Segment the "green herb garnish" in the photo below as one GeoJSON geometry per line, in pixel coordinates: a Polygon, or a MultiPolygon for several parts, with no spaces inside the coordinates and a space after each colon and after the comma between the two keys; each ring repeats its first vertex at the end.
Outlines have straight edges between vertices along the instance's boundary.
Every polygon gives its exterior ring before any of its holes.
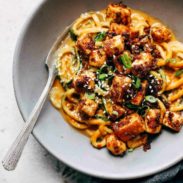
{"type": "Polygon", "coordinates": [[[108,121],[108,118],[104,116],[96,115],[95,114],[95,118],[100,119],[102,119],[104,121],[108,121]]]}
{"type": "Polygon", "coordinates": [[[132,83],[136,89],[139,89],[141,85],[141,79],[135,76],[131,77],[133,78],[133,83],[132,83]]]}
{"type": "Polygon", "coordinates": [[[175,76],[178,77],[183,74],[183,69],[182,69],[180,70],[179,70],[175,72],[175,76]]]}
{"type": "Polygon", "coordinates": [[[143,115],[144,115],[146,111],[149,107],[147,105],[143,105],[139,106],[133,104],[129,102],[128,101],[125,105],[126,107],[137,112],[138,114],[143,115]]]}
{"type": "Polygon", "coordinates": [[[94,37],[95,42],[103,41],[106,36],[106,32],[101,32],[97,34],[95,38],[94,37]]]}
{"type": "Polygon", "coordinates": [[[77,41],[77,36],[71,28],[69,31],[71,39],[74,41],[77,41]]]}
{"type": "Polygon", "coordinates": [[[85,94],[88,99],[94,100],[95,98],[95,93],[87,93],[85,94]]]}
{"type": "Polygon", "coordinates": [[[131,60],[132,62],[131,56],[130,58],[127,54],[123,54],[120,58],[120,59],[123,64],[125,68],[130,69],[132,66],[131,60]]]}
{"type": "Polygon", "coordinates": [[[135,86],[138,90],[140,88],[141,84],[141,80],[138,78],[137,77],[135,84],[135,86]]]}
{"type": "Polygon", "coordinates": [[[98,76],[99,80],[103,80],[107,78],[109,76],[106,74],[101,74],[98,76]]]}
{"type": "Polygon", "coordinates": [[[130,109],[136,110],[140,107],[131,103],[127,103],[125,104],[127,108],[128,107],[130,109]]]}
{"type": "Polygon", "coordinates": [[[157,102],[157,98],[153,97],[155,96],[149,95],[145,97],[145,100],[151,103],[156,103],[157,102]]]}

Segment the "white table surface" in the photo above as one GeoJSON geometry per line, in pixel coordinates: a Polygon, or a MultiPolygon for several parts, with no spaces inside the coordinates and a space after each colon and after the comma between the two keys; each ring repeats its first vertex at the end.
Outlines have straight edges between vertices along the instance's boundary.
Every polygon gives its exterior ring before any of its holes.
{"type": "MultiPolygon", "coordinates": [[[[10,146],[24,124],[23,120],[20,114],[15,100],[13,88],[12,76],[13,56],[17,40],[20,33],[22,29],[24,24],[31,15],[43,0],[0,0],[0,67],[0,162],[10,146]]],[[[44,150],[32,136],[31,136],[26,146],[17,168],[16,170],[11,172],[5,171],[0,163],[0,183],[64,183],[60,171],[58,171],[57,163],[58,161],[44,150]]],[[[83,180],[88,180],[88,177],[83,176],[83,180]]]]}
{"type": "MultiPolygon", "coordinates": [[[[23,125],[23,121],[20,114],[15,100],[12,81],[12,72],[13,56],[16,43],[21,30],[24,24],[29,17],[35,9],[44,0],[0,0],[0,66],[0,160],[1,160],[23,125]]],[[[55,158],[51,156],[37,143],[35,139],[31,136],[26,147],[24,151],[21,159],[16,170],[12,172],[8,172],[4,170],[0,163],[0,183],[60,183],[64,182],[61,177],[60,173],[57,171],[56,162],[57,162],[55,158]]]]}

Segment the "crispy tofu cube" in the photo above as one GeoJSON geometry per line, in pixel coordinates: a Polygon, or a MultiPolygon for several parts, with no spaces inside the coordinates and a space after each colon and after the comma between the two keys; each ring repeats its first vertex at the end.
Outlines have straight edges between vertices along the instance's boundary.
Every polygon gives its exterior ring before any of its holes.
{"type": "Polygon", "coordinates": [[[129,35],[131,39],[134,39],[139,37],[139,31],[134,28],[135,27],[130,27],[129,30],[129,35]]]}
{"type": "Polygon", "coordinates": [[[106,54],[104,50],[103,49],[99,49],[97,50],[93,50],[90,55],[89,60],[89,65],[95,67],[100,68],[103,64],[104,66],[104,64],[106,61],[106,54]]]}
{"type": "Polygon", "coordinates": [[[166,42],[170,41],[172,37],[172,35],[170,31],[163,25],[162,24],[158,24],[155,26],[151,27],[151,35],[154,41],[159,43],[166,42]]]}
{"type": "Polygon", "coordinates": [[[183,118],[181,114],[182,113],[175,112],[167,111],[165,114],[163,121],[163,125],[164,125],[173,130],[177,132],[179,132],[183,124],[183,118]]]}
{"type": "Polygon", "coordinates": [[[148,111],[145,116],[145,131],[151,134],[155,134],[160,133],[162,125],[160,123],[160,119],[161,113],[159,109],[152,109],[148,110],[148,111]]]}
{"type": "Polygon", "coordinates": [[[121,24],[113,23],[110,25],[109,33],[112,33],[118,35],[124,35],[122,34],[126,35],[129,31],[129,28],[126,26],[121,24]]]}
{"type": "Polygon", "coordinates": [[[118,123],[116,123],[113,125],[113,129],[116,136],[121,140],[125,142],[134,138],[141,133],[145,131],[144,121],[141,116],[136,113],[132,113],[134,114],[129,115],[124,118],[118,123]]]}
{"type": "Polygon", "coordinates": [[[88,35],[86,35],[79,37],[79,39],[77,41],[77,46],[78,48],[81,52],[87,54],[85,55],[89,55],[94,48],[95,44],[92,38],[92,36],[91,36],[87,34],[88,35]]]}
{"type": "Polygon", "coordinates": [[[142,134],[140,135],[139,135],[136,137],[128,141],[127,140],[127,144],[128,148],[133,149],[137,148],[146,144],[147,144],[148,138],[147,134],[142,134]]]}
{"type": "Polygon", "coordinates": [[[137,57],[137,58],[132,64],[132,73],[137,76],[140,77],[145,77],[149,71],[153,69],[155,67],[155,63],[154,59],[150,53],[147,53],[144,52],[140,53],[137,57]]]}
{"type": "Polygon", "coordinates": [[[114,104],[111,102],[106,101],[106,102],[105,106],[106,110],[110,116],[110,118],[113,122],[114,121],[122,116],[126,113],[126,110],[122,107],[119,105],[114,104]]]}
{"type": "Polygon", "coordinates": [[[134,97],[132,98],[131,103],[138,106],[139,105],[141,104],[143,100],[146,93],[147,85],[148,87],[148,82],[145,80],[146,81],[142,82],[142,85],[140,89],[134,97]]]}
{"type": "Polygon", "coordinates": [[[95,75],[92,71],[88,70],[83,70],[85,71],[82,71],[78,74],[74,80],[74,88],[75,88],[77,92],[83,92],[87,90],[89,90],[93,91],[95,87],[95,80],[96,76],[95,75]]]}
{"type": "Polygon", "coordinates": [[[113,64],[114,62],[115,67],[120,74],[123,74],[124,72],[124,67],[122,66],[124,66],[121,61],[118,57],[115,57],[115,59],[113,59],[113,64]]]}
{"type": "Polygon", "coordinates": [[[126,144],[120,140],[113,134],[110,134],[106,136],[106,146],[109,151],[114,155],[121,155],[125,152],[127,148],[126,149],[126,144]]]}
{"type": "Polygon", "coordinates": [[[82,100],[79,104],[78,108],[81,113],[83,112],[85,114],[91,117],[94,116],[98,107],[98,104],[94,101],[90,99],[84,99],[86,100],[82,100]]]}
{"type": "Polygon", "coordinates": [[[111,94],[112,100],[116,102],[117,103],[121,103],[123,101],[123,97],[125,93],[125,91],[129,88],[130,88],[132,80],[130,80],[132,79],[126,76],[115,76],[113,79],[111,89],[111,94]]]}
{"type": "Polygon", "coordinates": [[[121,3],[118,3],[114,4],[109,4],[108,8],[107,9],[107,17],[111,20],[113,21],[111,22],[115,22],[119,24],[121,23],[125,25],[129,24],[131,21],[131,10],[121,3]]]}
{"type": "Polygon", "coordinates": [[[118,55],[124,51],[124,40],[122,36],[120,35],[116,35],[118,36],[115,36],[111,38],[104,41],[104,49],[107,55],[112,57],[114,55],[118,55]]]}

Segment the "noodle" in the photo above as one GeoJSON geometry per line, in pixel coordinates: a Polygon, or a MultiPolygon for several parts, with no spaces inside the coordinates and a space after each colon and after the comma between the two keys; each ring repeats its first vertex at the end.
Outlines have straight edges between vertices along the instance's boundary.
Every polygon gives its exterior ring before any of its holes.
{"type": "MultiPolygon", "coordinates": [[[[183,110],[183,106],[181,103],[183,95],[183,79],[182,75],[183,61],[183,44],[176,40],[172,32],[160,22],[146,14],[136,10],[131,9],[120,3],[115,4],[110,4],[106,10],[95,12],[90,12],[82,14],[72,25],[70,32],[62,43],[57,51],[57,67],[59,79],[56,81],[50,94],[50,99],[53,105],[62,112],[69,124],[89,136],[91,143],[95,148],[99,148],[105,147],[115,155],[120,155],[124,153],[127,148],[134,147],[147,143],[147,138],[143,138],[143,144],[140,140],[141,136],[151,134],[160,133],[163,125],[167,126],[167,120],[172,116],[177,116],[183,110]]],[[[176,122],[183,124],[181,116],[176,122]]]]}

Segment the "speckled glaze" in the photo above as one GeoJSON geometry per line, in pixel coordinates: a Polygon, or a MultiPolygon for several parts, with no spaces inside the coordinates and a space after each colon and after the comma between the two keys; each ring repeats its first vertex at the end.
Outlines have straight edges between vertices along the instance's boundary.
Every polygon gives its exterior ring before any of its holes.
{"type": "MultiPolygon", "coordinates": [[[[90,144],[88,138],[79,133],[65,122],[62,117],[51,105],[48,100],[43,109],[33,133],[39,142],[51,153],[57,158],[73,168],[85,173],[95,176],[110,179],[129,179],[147,176],[163,170],[173,165],[183,159],[182,140],[183,142],[183,130],[177,134],[170,133],[169,131],[163,131],[161,135],[152,142],[152,150],[145,152],[140,148],[131,153],[127,153],[124,157],[115,157],[110,155],[106,149],[98,150],[94,149],[90,144]]],[[[18,42],[14,59],[13,76],[16,99],[21,113],[24,119],[27,119],[28,115],[31,111],[42,91],[46,83],[47,77],[47,71],[44,65],[45,59],[51,46],[59,34],[59,33],[82,13],[91,10],[99,10],[104,8],[111,0],[105,0],[101,1],[95,0],[77,0],[73,1],[63,0],[48,0],[43,3],[32,16],[26,25],[18,42]]],[[[172,29],[179,40],[183,41],[183,26],[182,22],[183,12],[183,0],[153,0],[123,1],[132,8],[141,10],[147,12],[151,15],[160,19],[172,29]]]]}

